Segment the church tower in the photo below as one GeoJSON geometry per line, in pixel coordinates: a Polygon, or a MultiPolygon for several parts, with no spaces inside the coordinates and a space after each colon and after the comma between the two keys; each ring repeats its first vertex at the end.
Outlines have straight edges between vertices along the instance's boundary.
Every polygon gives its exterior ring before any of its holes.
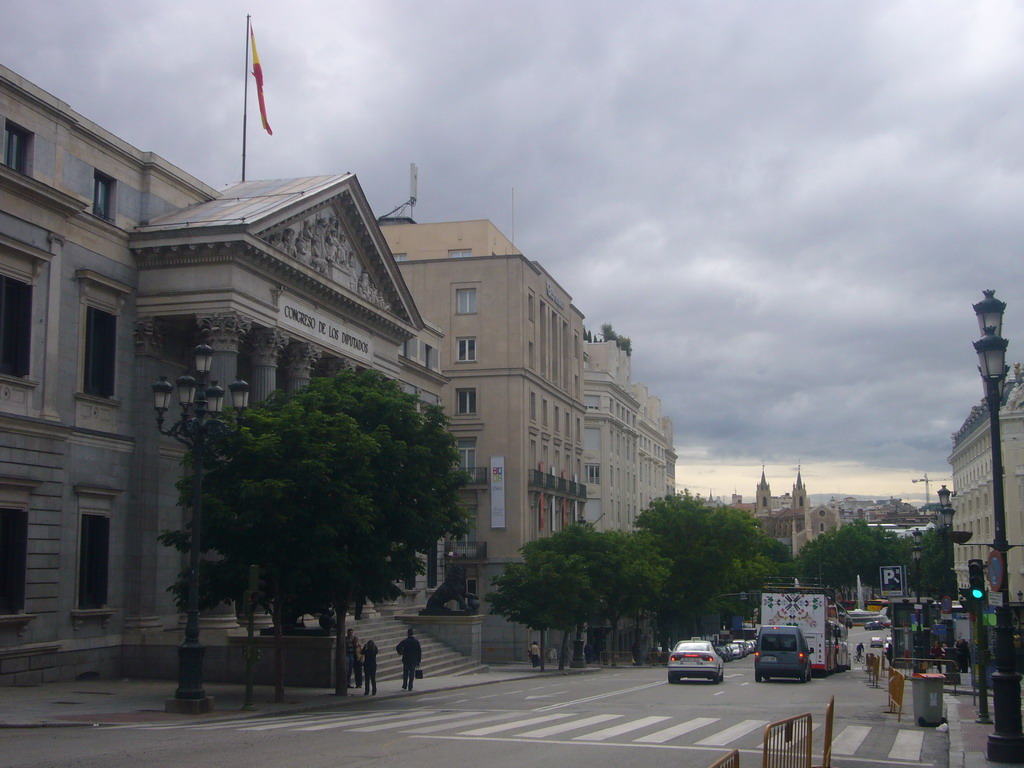
{"type": "Polygon", "coordinates": [[[762,473],[760,481],[755,492],[755,514],[757,518],[762,520],[769,517],[772,509],[772,496],[770,486],[765,478],[764,467],[762,467],[762,473]]]}
{"type": "Polygon", "coordinates": [[[802,481],[800,468],[798,466],[798,474],[792,492],[792,503],[793,511],[802,517],[804,517],[809,505],[806,490],[803,485],[802,481]]]}

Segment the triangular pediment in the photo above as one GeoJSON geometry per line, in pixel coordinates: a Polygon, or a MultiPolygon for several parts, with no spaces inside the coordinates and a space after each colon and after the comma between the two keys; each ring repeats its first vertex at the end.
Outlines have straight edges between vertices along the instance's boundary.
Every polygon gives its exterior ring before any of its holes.
{"type": "Polygon", "coordinates": [[[393,312],[395,303],[399,300],[396,289],[385,269],[379,263],[382,256],[376,252],[366,253],[365,244],[346,222],[342,195],[319,206],[313,211],[303,211],[293,215],[283,222],[256,233],[257,237],[289,258],[314,270],[344,289],[356,294],[369,303],[385,311],[393,312]]]}

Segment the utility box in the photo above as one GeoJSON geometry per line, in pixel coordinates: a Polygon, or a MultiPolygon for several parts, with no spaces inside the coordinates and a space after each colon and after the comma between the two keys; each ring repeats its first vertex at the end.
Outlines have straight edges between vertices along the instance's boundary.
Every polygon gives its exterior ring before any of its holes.
{"type": "Polygon", "coordinates": [[[914,714],[917,725],[924,727],[934,727],[942,724],[942,710],[944,675],[940,673],[914,673],[912,677],[914,714]]]}

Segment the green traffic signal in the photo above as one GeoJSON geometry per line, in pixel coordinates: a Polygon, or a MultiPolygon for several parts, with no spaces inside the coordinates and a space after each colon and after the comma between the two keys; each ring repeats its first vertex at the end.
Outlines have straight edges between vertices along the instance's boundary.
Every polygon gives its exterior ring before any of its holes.
{"type": "Polygon", "coordinates": [[[984,598],[985,594],[984,583],[985,579],[984,572],[984,564],[982,560],[978,559],[972,559],[968,561],[969,591],[972,598],[976,600],[980,600],[984,598]]]}

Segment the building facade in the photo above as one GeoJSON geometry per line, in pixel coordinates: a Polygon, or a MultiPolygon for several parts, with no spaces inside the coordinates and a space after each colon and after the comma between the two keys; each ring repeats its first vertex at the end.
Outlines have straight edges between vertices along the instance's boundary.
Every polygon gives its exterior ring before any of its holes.
{"type": "Polygon", "coordinates": [[[799,470],[791,492],[781,497],[773,497],[763,469],[755,494],[755,516],[761,524],[767,535],[787,545],[795,557],[806,543],[823,534],[838,528],[841,523],[839,510],[835,505],[813,505],[799,470]]]}
{"type": "Polygon", "coordinates": [[[671,419],[661,416],[661,401],[649,393],[647,387],[631,381],[631,354],[614,340],[585,343],[584,400],[585,406],[583,476],[587,485],[586,520],[600,530],[630,530],[636,518],[654,499],[675,493],[675,454],[671,419]]]}
{"type": "MultiPolygon", "coordinates": [[[[489,221],[418,224],[404,220],[382,221],[383,232],[420,311],[441,329],[445,342],[440,353],[442,373],[450,380],[444,401],[465,467],[474,479],[464,498],[476,521],[475,531],[464,542],[453,542],[448,550],[466,565],[469,589],[484,598],[506,563],[518,560],[520,547],[580,520],[588,492],[583,480],[584,370],[583,316],[563,287],[538,262],[529,260],[489,221]]],[[[483,662],[524,659],[528,631],[486,614],[483,627],[483,662]]]]}
{"type": "MultiPolygon", "coordinates": [[[[954,568],[959,586],[967,586],[967,560],[976,558],[986,561],[991,550],[995,533],[994,524],[992,450],[988,408],[982,404],[974,407],[959,430],[952,435],[952,451],[949,457],[955,491],[953,527],[958,531],[968,531],[973,535],[967,544],[954,546],[954,568]]],[[[999,416],[1000,435],[1004,474],[1005,535],[1011,547],[1007,555],[1006,568],[1010,601],[1019,618],[1024,607],[1024,545],[1024,374],[1018,362],[1005,384],[999,416]]]]}
{"type": "MultiPolygon", "coordinates": [[[[278,388],[291,390],[345,367],[378,369],[428,401],[440,401],[446,382],[435,351],[445,343],[439,327],[424,324],[354,175],[245,183],[218,192],[154,154],[134,148],[6,68],[0,68],[0,121],[4,128],[4,153],[0,171],[0,554],[0,683],[27,684],[94,674],[175,676],[180,616],[167,589],[184,565],[180,555],[156,541],[161,530],[182,529],[189,520],[177,503],[184,448],[156,431],[150,386],[163,374],[172,380],[191,366],[191,349],[204,341],[216,350],[211,377],[226,387],[238,374],[249,382],[255,402],[278,388]]],[[[217,679],[217,653],[227,653],[227,635],[238,629],[233,612],[203,618],[209,679],[217,679]]]]}

